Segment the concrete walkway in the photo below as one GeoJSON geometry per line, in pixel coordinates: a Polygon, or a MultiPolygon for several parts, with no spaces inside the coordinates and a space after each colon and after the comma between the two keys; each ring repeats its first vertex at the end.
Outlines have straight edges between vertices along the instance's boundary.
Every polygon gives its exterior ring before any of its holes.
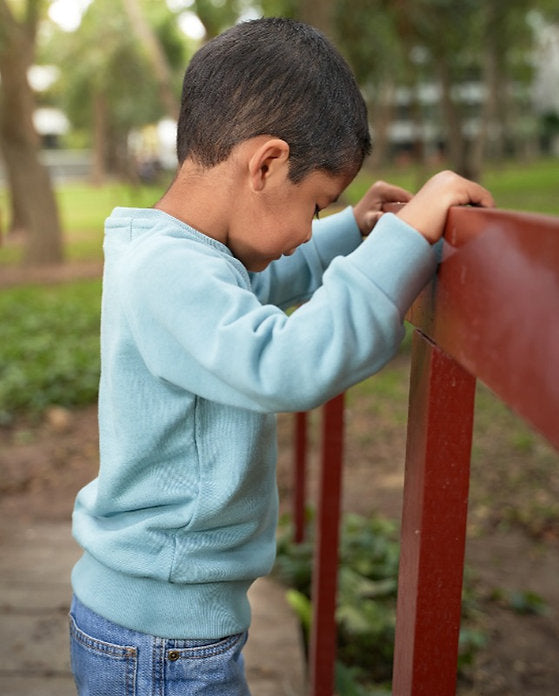
{"type": "MultiPolygon", "coordinates": [[[[76,696],[69,665],[67,617],[70,594],[69,580],[70,570],[80,552],[70,534],[69,524],[48,523],[29,526],[5,523],[0,527],[0,646],[0,696],[76,696]]],[[[303,696],[304,669],[299,629],[296,621],[285,602],[284,590],[269,579],[256,582],[249,594],[254,613],[250,639],[245,649],[248,679],[253,696],[303,696]]]]}

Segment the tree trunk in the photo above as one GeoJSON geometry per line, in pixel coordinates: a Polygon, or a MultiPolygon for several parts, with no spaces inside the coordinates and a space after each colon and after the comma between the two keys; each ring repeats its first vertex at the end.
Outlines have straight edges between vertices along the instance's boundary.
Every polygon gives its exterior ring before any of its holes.
{"type": "Polygon", "coordinates": [[[444,116],[446,128],[446,143],[449,160],[452,168],[458,173],[466,177],[470,177],[469,165],[467,160],[465,139],[462,129],[462,119],[459,107],[455,102],[452,96],[452,82],[447,62],[444,56],[438,56],[438,69],[441,87],[442,99],[442,111],[444,116]]]}
{"type": "Polygon", "coordinates": [[[27,71],[33,52],[29,37],[15,21],[5,21],[6,6],[3,2],[3,23],[0,47],[0,145],[8,177],[12,202],[12,210],[16,215],[16,223],[24,225],[27,235],[24,261],[31,266],[60,262],[63,257],[62,234],[57,205],[48,172],[39,159],[39,140],[33,124],[34,100],[27,78],[27,71]]]}
{"type": "Polygon", "coordinates": [[[366,167],[371,170],[377,170],[385,164],[389,156],[389,150],[390,146],[389,137],[389,128],[394,116],[394,98],[395,86],[392,80],[387,79],[379,85],[377,93],[373,99],[369,99],[367,106],[372,118],[373,130],[373,143],[372,152],[366,167]]]}
{"type": "Polygon", "coordinates": [[[494,46],[488,44],[485,49],[483,66],[485,94],[479,118],[480,124],[476,139],[472,145],[469,160],[470,177],[479,181],[482,175],[484,161],[488,151],[488,143],[493,135],[492,129],[495,125],[499,86],[498,82],[497,57],[494,46]]]}
{"type": "Polygon", "coordinates": [[[93,95],[93,156],[92,167],[90,175],[90,180],[93,185],[99,186],[104,183],[106,176],[106,164],[107,122],[108,121],[106,97],[98,88],[93,95]]]}
{"type": "MultiPolygon", "coordinates": [[[[29,227],[28,222],[27,209],[23,202],[18,196],[13,193],[16,187],[12,171],[5,162],[5,173],[8,183],[8,188],[10,195],[8,203],[9,209],[7,220],[7,230],[9,234],[16,234],[19,232],[24,232],[29,227]]],[[[0,127],[0,151],[5,161],[5,158],[2,132],[0,127]]],[[[0,112],[2,108],[0,100],[0,112]]]]}
{"type": "Polygon", "coordinates": [[[503,136],[502,131],[504,120],[499,112],[503,101],[503,85],[506,85],[506,78],[501,68],[501,59],[500,55],[503,49],[499,37],[502,21],[502,9],[495,0],[484,3],[483,10],[484,29],[482,46],[483,50],[483,82],[485,89],[484,99],[479,117],[480,125],[476,140],[473,144],[470,156],[470,167],[473,179],[480,180],[482,175],[484,161],[488,155],[501,159],[503,152],[503,136]]]}

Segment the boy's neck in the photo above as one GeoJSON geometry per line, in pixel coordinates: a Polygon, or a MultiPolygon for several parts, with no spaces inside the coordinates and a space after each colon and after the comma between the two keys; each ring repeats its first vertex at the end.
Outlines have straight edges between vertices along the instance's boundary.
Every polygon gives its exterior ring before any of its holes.
{"type": "Polygon", "coordinates": [[[228,217],[232,193],[231,178],[227,162],[211,168],[203,168],[190,160],[186,160],[179,169],[170,187],[154,207],[180,220],[200,232],[222,243],[226,243],[228,228],[228,217]]]}

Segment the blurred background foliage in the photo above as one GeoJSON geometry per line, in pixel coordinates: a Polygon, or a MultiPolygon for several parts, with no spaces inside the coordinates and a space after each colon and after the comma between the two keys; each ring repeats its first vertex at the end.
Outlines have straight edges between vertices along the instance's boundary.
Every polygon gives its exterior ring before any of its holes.
{"type": "Polygon", "coordinates": [[[374,173],[394,165],[414,165],[418,182],[434,168],[448,166],[467,176],[481,180],[491,164],[559,156],[559,8],[554,0],[368,0],[0,0],[0,183],[7,191],[0,213],[0,232],[24,234],[22,261],[35,265],[55,263],[64,259],[64,225],[55,189],[60,181],[78,178],[98,186],[110,180],[166,185],[174,171],[174,135],[183,71],[198,46],[234,23],[263,15],[289,16],[312,23],[328,34],[351,63],[368,103],[375,146],[364,172],[374,173]]]}

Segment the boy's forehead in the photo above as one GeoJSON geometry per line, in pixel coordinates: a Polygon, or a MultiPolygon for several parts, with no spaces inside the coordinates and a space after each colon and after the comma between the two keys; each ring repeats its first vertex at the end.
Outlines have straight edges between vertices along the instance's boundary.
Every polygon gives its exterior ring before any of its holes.
{"type": "Polygon", "coordinates": [[[312,185],[322,191],[323,195],[331,198],[330,202],[334,202],[356,176],[352,173],[346,173],[333,175],[324,171],[318,170],[313,172],[306,177],[307,181],[312,179],[312,185]]]}

